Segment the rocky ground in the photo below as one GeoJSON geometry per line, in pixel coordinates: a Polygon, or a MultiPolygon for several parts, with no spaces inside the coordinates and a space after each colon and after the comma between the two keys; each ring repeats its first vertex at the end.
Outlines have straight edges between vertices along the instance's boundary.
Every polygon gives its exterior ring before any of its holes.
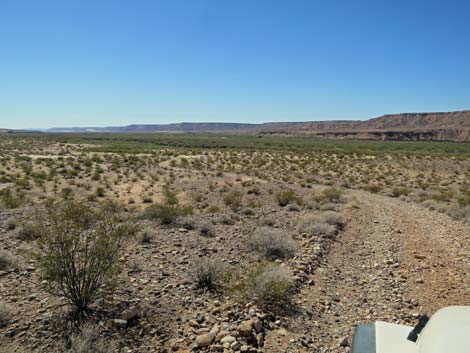
{"type": "MultiPolygon", "coordinates": [[[[340,207],[345,226],[331,238],[309,239],[295,233],[296,220],[311,211],[290,212],[269,202],[254,215],[236,219],[233,225],[220,224],[214,219],[214,237],[201,237],[196,230],[175,227],[167,228],[143,222],[140,226],[154,230],[152,241],[146,244],[134,242],[129,245],[124,255],[125,268],[119,289],[106,303],[99,303],[104,310],[96,320],[102,336],[117,343],[121,352],[187,352],[194,350],[225,352],[348,352],[355,324],[378,320],[413,324],[420,313],[431,314],[440,307],[453,304],[470,305],[468,282],[470,271],[470,232],[469,227],[444,215],[403,201],[360,191],[348,191],[349,203],[340,207]],[[285,263],[297,280],[298,290],[292,312],[284,315],[273,315],[258,308],[254,304],[241,305],[227,293],[211,294],[195,290],[191,276],[194,257],[215,256],[232,266],[246,265],[256,261],[244,243],[251,231],[265,217],[274,218],[274,227],[292,235],[300,247],[296,256],[285,263]]],[[[61,302],[40,290],[35,267],[23,254],[32,244],[17,240],[14,230],[9,230],[6,221],[11,218],[28,219],[28,210],[4,211],[0,216],[2,248],[18,257],[19,270],[0,272],[0,287],[1,299],[16,310],[13,322],[0,330],[2,352],[41,352],[57,350],[66,330],[63,319],[66,311],[61,302]]]]}

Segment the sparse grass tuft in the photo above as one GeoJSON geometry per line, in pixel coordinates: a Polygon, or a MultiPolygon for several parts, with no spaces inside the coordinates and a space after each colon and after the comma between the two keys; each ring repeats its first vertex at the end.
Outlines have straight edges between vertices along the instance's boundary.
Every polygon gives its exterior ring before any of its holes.
{"type": "Polygon", "coordinates": [[[220,261],[216,259],[208,258],[199,258],[195,263],[194,277],[197,287],[203,289],[214,290],[218,288],[221,284],[222,277],[225,271],[225,265],[220,261]]]}
{"type": "Polygon", "coordinates": [[[97,327],[90,326],[86,326],[80,330],[82,331],[71,336],[70,343],[70,347],[67,351],[67,353],[109,353],[113,351],[115,345],[113,341],[107,340],[99,336],[97,327]]]}

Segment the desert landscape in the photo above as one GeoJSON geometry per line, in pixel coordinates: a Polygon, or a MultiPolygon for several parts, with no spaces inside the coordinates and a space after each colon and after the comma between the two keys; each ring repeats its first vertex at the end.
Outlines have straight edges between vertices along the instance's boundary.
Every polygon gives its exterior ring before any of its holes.
{"type": "Polygon", "coordinates": [[[0,135],[0,237],[0,331],[2,352],[297,352],[349,352],[355,325],[377,320],[414,325],[421,313],[431,314],[445,305],[469,305],[468,277],[470,272],[470,144],[454,142],[367,141],[273,136],[205,134],[4,133],[0,135]],[[94,279],[89,300],[78,301],[90,293],[70,290],[84,287],[90,277],[94,279]],[[84,266],[71,277],[57,268],[68,268],[74,262],[84,266]],[[102,266],[104,271],[98,276],[93,270],[102,266]],[[69,243],[72,234],[77,234],[77,242],[69,243]],[[75,262],[64,261],[70,255],[75,262]]]}
{"type": "Polygon", "coordinates": [[[469,353],[470,317],[470,56],[470,1],[424,1],[150,0],[6,1],[0,3],[0,353],[469,353]]]}

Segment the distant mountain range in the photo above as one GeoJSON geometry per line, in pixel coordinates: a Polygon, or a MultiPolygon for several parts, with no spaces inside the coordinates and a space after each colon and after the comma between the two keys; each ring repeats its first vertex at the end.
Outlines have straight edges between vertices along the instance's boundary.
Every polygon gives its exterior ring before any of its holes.
{"type": "Polygon", "coordinates": [[[164,124],[146,124],[110,127],[88,127],[54,128],[46,130],[44,132],[80,132],[123,133],[223,133],[269,135],[319,136],[333,138],[349,138],[383,140],[431,140],[454,141],[470,141],[470,110],[465,111],[424,113],[413,113],[391,114],[367,120],[348,120],[297,122],[275,122],[259,124],[225,123],[186,123],[164,124]]]}

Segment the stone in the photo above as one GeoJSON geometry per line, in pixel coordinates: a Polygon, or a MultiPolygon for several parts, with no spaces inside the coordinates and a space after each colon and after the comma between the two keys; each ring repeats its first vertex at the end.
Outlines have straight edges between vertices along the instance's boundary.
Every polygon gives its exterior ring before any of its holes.
{"type": "Polygon", "coordinates": [[[113,322],[113,324],[117,327],[122,328],[126,328],[127,326],[127,321],[122,319],[115,319],[111,321],[113,322]]]}
{"type": "Polygon", "coordinates": [[[232,343],[230,347],[233,351],[237,351],[240,350],[241,344],[238,342],[236,341],[232,343]]]}
{"type": "Polygon", "coordinates": [[[200,347],[206,347],[210,345],[211,345],[215,338],[215,337],[213,334],[207,333],[206,334],[200,335],[196,337],[196,342],[199,348],[200,347]]]}
{"type": "Polygon", "coordinates": [[[247,321],[243,321],[238,327],[238,331],[241,336],[247,337],[251,336],[252,331],[253,327],[253,321],[251,320],[245,320],[247,321]]]}
{"type": "Polygon", "coordinates": [[[205,321],[205,317],[204,314],[200,313],[199,312],[196,316],[196,321],[200,324],[204,322],[205,321]]]}
{"type": "Polygon", "coordinates": [[[349,345],[348,337],[343,337],[344,338],[340,339],[339,344],[341,347],[348,347],[349,345]]]}
{"type": "Polygon", "coordinates": [[[253,326],[257,333],[261,333],[263,330],[263,325],[261,321],[257,318],[253,318],[252,320],[253,326]]]}
{"type": "Polygon", "coordinates": [[[230,336],[226,336],[224,337],[219,341],[223,344],[226,343],[230,343],[230,344],[236,341],[235,337],[228,335],[230,336]]]}
{"type": "Polygon", "coordinates": [[[231,333],[225,330],[221,330],[223,331],[220,331],[217,335],[215,339],[216,342],[220,342],[222,338],[226,337],[224,336],[229,336],[230,334],[231,333]]]}
{"type": "Polygon", "coordinates": [[[121,316],[121,319],[124,320],[128,321],[133,320],[139,317],[139,309],[138,311],[137,307],[131,307],[131,308],[124,310],[121,316]]]}

